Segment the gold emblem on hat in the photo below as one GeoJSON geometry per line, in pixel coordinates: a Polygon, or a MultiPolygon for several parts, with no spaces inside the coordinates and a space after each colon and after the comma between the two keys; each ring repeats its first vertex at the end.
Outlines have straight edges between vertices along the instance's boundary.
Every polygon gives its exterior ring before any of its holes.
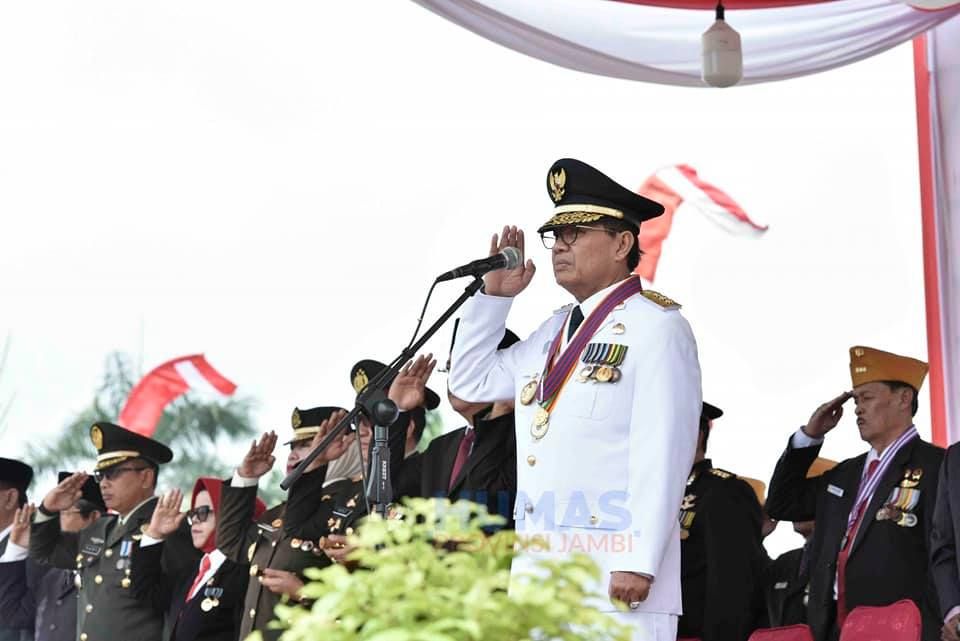
{"type": "Polygon", "coordinates": [[[295,429],[300,427],[302,423],[301,417],[298,408],[295,408],[292,414],[291,421],[292,427],[295,429]]]}
{"type": "Polygon", "coordinates": [[[103,445],[103,435],[101,429],[98,425],[94,425],[91,429],[90,434],[91,440],[94,446],[98,451],[102,449],[103,445]]]}
{"type": "Polygon", "coordinates": [[[552,198],[554,202],[559,202],[563,197],[565,193],[565,186],[566,176],[565,171],[562,167],[559,171],[551,173],[548,178],[548,183],[552,198]]]}
{"type": "Polygon", "coordinates": [[[530,405],[535,398],[538,385],[538,381],[535,379],[529,382],[521,389],[520,400],[523,405],[530,405]]]}
{"type": "Polygon", "coordinates": [[[354,375],[352,383],[355,391],[358,393],[362,391],[366,387],[369,382],[369,379],[365,371],[361,368],[359,368],[354,375]]]}

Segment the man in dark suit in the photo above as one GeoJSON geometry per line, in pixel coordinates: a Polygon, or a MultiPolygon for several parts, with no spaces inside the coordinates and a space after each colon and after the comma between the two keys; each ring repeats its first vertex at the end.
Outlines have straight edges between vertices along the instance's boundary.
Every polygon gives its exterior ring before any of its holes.
{"type": "Polygon", "coordinates": [[[678,636],[695,637],[707,641],[745,641],[752,631],[754,616],[754,598],[761,562],[765,557],[761,540],[761,507],[754,489],[744,480],[729,472],[714,467],[706,452],[712,422],[724,414],[721,409],[703,402],[695,460],[687,481],[685,495],[680,508],[682,614],[678,623],[678,636]]]}
{"type": "MultiPolygon", "coordinates": [[[[64,569],[75,568],[79,593],[77,630],[79,641],[99,641],[109,639],[135,639],[139,641],[160,641],[164,636],[166,603],[165,596],[154,591],[155,586],[133,586],[130,576],[132,562],[158,500],[155,494],[159,466],[173,459],[173,453],[163,444],[114,424],[103,422],[91,426],[90,438],[98,453],[94,476],[98,480],[106,507],[115,513],[103,516],[81,532],[64,532],[60,525],[59,513],[72,507],[80,497],[88,475],[82,472],[72,474],[44,497],[31,530],[29,554],[40,562],[64,569]]],[[[166,575],[174,577],[186,577],[194,572],[201,555],[193,546],[187,524],[183,521],[178,530],[165,541],[162,562],[166,575]]]]}
{"type": "MultiPolygon", "coordinates": [[[[448,401],[468,425],[434,438],[423,452],[406,458],[400,475],[405,481],[399,495],[433,498],[442,497],[454,500],[463,499],[485,505],[489,514],[498,514],[507,520],[506,527],[512,529],[513,525],[512,511],[516,492],[516,438],[512,400],[493,403],[471,403],[458,398],[448,391],[448,401]]],[[[423,376],[417,376],[417,361],[412,368],[405,368],[391,386],[391,396],[417,398],[417,393],[404,394],[399,388],[404,388],[424,394],[426,379],[430,372],[424,369],[423,376]]],[[[505,349],[520,339],[508,328],[497,349],[505,349]]],[[[450,364],[449,358],[445,368],[449,372],[450,364]]]]}
{"type": "MultiPolygon", "coordinates": [[[[0,619],[9,625],[34,627],[36,641],[76,641],[77,607],[77,590],[72,570],[59,569],[40,564],[28,557],[30,526],[35,509],[32,505],[25,505],[20,511],[6,550],[0,559],[0,619]]],[[[61,531],[78,532],[98,520],[106,511],[99,488],[94,480],[88,477],[82,488],[82,496],[70,509],[60,512],[61,531]]],[[[59,482],[70,476],[70,472],[59,472],[59,482]]]]}
{"type": "Polygon", "coordinates": [[[913,424],[918,392],[928,369],[924,362],[859,345],[850,349],[850,367],[853,389],[820,406],[804,427],[794,434],[777,464],[770,485],[767,509],[772,518],[791,521],[816,520],[811,557],[817,561],[810,571],[808,621],[818,641],[836,638],[848,613],[858,605],[880,606],[911,598],[922,612],[924,641],[939,640],[941,619],[927,553],[943,450],[922,440],[913,424]],[[807,471],[818,455],[824,436],[840,422],[844,402],[854,398],[859,434],[872,447],[868,453],[844,461],[825,474],[806,479],[807,471]]]}
{"type": "Polygon", "coordinates": [[[764,573],[762,584],[766,614],[765,627],[779,627],[807,623],[806,613],[808,598],[810,560],[810,549],[814,527],[814,521],[794,522],[793,530],[804,537],[805,543],[803,547],[791,550],[780,555],[768,565],[764,573]]]}
{"type": "Polygon", "coordinates": [[[952,487],[960,477],[960,443],[956,443],[948,448],[941,468],[931,541],[931,566],[944,619],[942,634],[943,641],[960,641],[960,559],[957,552],[960,545],[960,489],[952,487]]]}
{"type": "MultiPolygon", "coordinates": [[[[33,477],[33,471],[30,466],[18,460],[5,458],[0,458],[0,556],[4,555],[7,549],[16,516],[20,513],[27,500],[26,491],[33,477]]],[[[19,641],[23,639],[33,639],[33,629],[32,622],[21,624],[4,617],[0,621],[0,641],[19,641]]]]}

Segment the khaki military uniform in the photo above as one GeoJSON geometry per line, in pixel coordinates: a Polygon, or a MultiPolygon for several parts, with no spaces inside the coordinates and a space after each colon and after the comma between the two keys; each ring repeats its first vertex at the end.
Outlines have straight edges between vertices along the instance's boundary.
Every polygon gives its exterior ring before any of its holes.
{"type": "Polygon", "coordinates": [[[236,562],[250,563],[250,579],[247,589],[240,633],[241,640],[255,630],[260,630],[268,641],[278,639],[282,630],[268,630],[268,623],[275,618],[274,611],[281,598],[260,584],[259,576],[264,568],[295,572],[303,581],[305,568],[329,566],[330,561],[321,548],[320,539],[329,534],[343,534],[361,517],[366,514],[362,484],[347,478],[324,487],[325,468],[302,476],[291,489],[289,500],[265,512],[256,522],[252,521],[257,487],[233,487],[225,483],[221,497],[221,513],[218,521],[217,538],[219,549],[236,562]]]}
{"type": "MultiPolygon", "coordinates": [[[[164,614],[167,609],[166,592],[155,585],[135,585],[129,576],[133,559],[139,552],[140,541],[157,503],[156,497],[136,508],[121,525],[117,515],[106,515],[78,533],[61,532],[58,518],[39,519],[32,526],[30,542],[30,556],[56,567],[76,570],[76,584],[78,588],[78,616],[77,629],[79,641],[159,641],[165,637],[164,614]]],[[[163,542],[164,549],[161,562],[167,575],[182,581],[194,571],[202,554],[193,546],[188,527],[185,520],[176,532],[163,542]]]]}

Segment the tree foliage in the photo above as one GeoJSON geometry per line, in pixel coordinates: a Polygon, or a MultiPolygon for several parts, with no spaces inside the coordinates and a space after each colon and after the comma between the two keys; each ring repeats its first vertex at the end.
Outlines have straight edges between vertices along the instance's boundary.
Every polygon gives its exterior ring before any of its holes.
{"type": "MultiPolygon", "coordinates": [[[[188,492],[198,476],[229,477],[237,461],[224,459],[218,455],[227,446],[255,436],[251,414],[254,404],[251,398],[233,397],[217,401],[200,400],[188,392],[169,405],[163,414],[153,438],[169,446],[174,451],[174,460],[161,468],[161,485],[168,487],[179,487],[188,492]]],[[[99,421],[115,421],[137,379],[128,356],[114,352],[108,358],[103,381],[94,396],[92,403],[68,423],[57,440],[28,448],[28,459],[38,473],[54,472],[60,470],[89,469],[95,454],[88,435],[91,425],[99,421]]],[[[265,496],[265,500],[277,497],[265,496]]]]}
{"type": "Polygon", "coordinates": [[[314,602],[310,609],[280,604],[277,609],[278,618],[286,623],[282,641],[497,641],[551,640],[629,641],[631,630],[589,605],[584,586],[599,575],[599,568],[585,555],[572,555],[566,559],[543,562],[535,579],[515,585],[508,597],[509,573],[515,534],[503,530],[488,538],[480,529],[500,518],[474,514],[478,505],[415,498],[404,504],[404,518],[383,520],[376,516],[368,517],[351,539],[357,547],[351,556],[360,569],[350,572],[340,564],[306,571],[311,580],[302,592],[314,602]]]}

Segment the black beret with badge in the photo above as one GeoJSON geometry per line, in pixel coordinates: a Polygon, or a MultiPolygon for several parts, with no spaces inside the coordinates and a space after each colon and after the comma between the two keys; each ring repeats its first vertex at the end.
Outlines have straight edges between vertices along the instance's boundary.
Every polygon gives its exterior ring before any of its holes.
{"type": "Polygon", "coordinates": [[[308,439],[313,439],[316,434],[319,433],[321,423],[337,412],[347,412],[344,408],[332,406],[322,406],[314,408],[304,409],[295,408],[291,418],[291,423],[294,431],[292,439],[285,444],[289,444],[308,439]]]}
{"type": "Polygon", "coordinates": [[[104,422],[99,422],[90,427],[90,438],[98,453],[95,470],[102,470],[131,459],[141,458],[157,465],[170,462],[173,457],[172,451],[166,446],[159,442],[115,424],[104,422]]]}
{"type": "Polygon", "coordinates": [[[665,211],[663,206],[620,185],[598,170],[579,160],[565,158],[556,161],[549,170],[547,176],[547,191],[555,206],[552,217],[538,229],[538,233],[558,227],[615,219],[630,224],[638,229],[642,222],[661,215],[665,211]]]}
{"type": "MultiPolygon", "coordinates": [[[[387,366],[381,362],[370,359],[365,359],[358,362],[351,368],[350,375],[351,383],[357,395],[366,388],[370,381],[380,374],[387,366]]],[[[428,386],[425,390],[425,409],[430,410],[436,409],[440,403],[440,397],[433,391],[428,386]]],[[[387,391],[393,381],[393,377],[384,382],[382,388],[387,391]]]]}
{"type": "Polygon", "coordinates": [[[0,457],[0,480],[25,493],[32,480],[33,476],[33,469],[28,465],[19,460],[0,457]]]}

